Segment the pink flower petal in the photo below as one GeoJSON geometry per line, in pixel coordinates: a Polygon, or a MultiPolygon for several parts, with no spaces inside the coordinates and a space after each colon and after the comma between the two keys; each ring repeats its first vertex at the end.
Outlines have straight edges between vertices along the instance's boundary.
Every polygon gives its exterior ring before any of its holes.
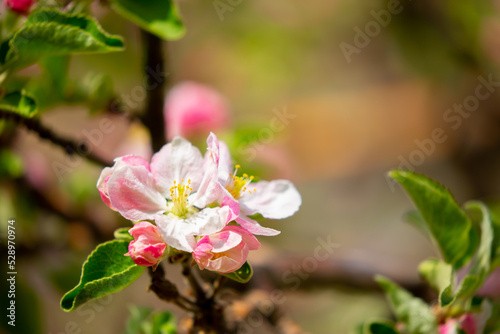
{"type": "Polygon", "coordinates": [[[152,174],[143,166],[131,166],[125,165],[114,171],[107,184],[111,205],[123,216],[131,221],[148,220],[153,219],[153,215],[165,212],[166,208],[166,200],[157,189],[152,174]]]}
{"type": "Polygon", "coordinates": [[[236,217],[236,222],[251,233],[255,235],[270,236],[275,236],[281,233],[280,231],[270,228],[266,228],[261,225],[256,221],[242,214],[240,214],[240,215],[237,219],[236,217]]]}

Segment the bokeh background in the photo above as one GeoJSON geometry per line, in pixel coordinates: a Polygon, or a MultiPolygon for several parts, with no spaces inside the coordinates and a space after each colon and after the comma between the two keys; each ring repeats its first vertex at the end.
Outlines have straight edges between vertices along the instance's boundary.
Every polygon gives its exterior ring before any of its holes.
{"type": "MultiPolygon", "coordinates": [[[[419,289],[417,265],[423,259],[436,253],[431,243],[401,219],[412,206],[404,192],[386,177],[388,169],[400,167],[410,168],[434,178],[451,189],[460,203],[470,198],[493,200],[499,197],[500,137],[500,73],[500,2],[467,0],[373,1],[318,0],[308,1],[206,1],[182,0],[178,2],[188,31],[184,39],[166,44],[169,86],[187,80],[208,84],[225,96],[231,109],[231,126],[217,134],[230,140],[239,164],[263,178],[290,178],[296,183],[304,201],[300,211],[292,218],[267,224],[283,232],[275,238],[261,238],[263,247],[250,258],[257,272],[250,285],[261,290],[282,289],[287,301],[278,307],[310,334],[350,333],[365,319],[390,315],[385,300],[370,279],[377,273],[384,274],[412,289],[419,289]],[[284,274],[313,255],[320,238],[337,243],[335,252],[295,284],[285,278],[284,274]],[[476,104],[471,102],[481,80],[492,81],[490,96],[476,104]],[[285,115],[282,130],[268,132],[276,115],[285,115]],[[449,110],[463,103],[472,103],[464,115],[449,110]],[[444,133],[440,142],[432,140],[435,129],[444,133]],[[381,18],[382,12],[395,7],[401,10],[381,18]],[[222,12],[215,8],[222,3],[229,9],[222,12]]],[[[7,219],[16,218],[17,244],[19,319],[34,326],[29,333],[122,333],[130,304],[147,305],[158,309],[167,308],[182,316],[174,306],[166,305],[147,292],[147,274],[117,295],[93,302],[73,313],[65,313],[58,307],[61,296],[78,283],[81,264],[97,243],[110,239],[115,228],[130,224],[102,203],[95,185],[102,168],[82,159],[68,158],[61,149],[21,128],[1,136],[0,232],[5,236],[7,219]]],[[[85,140],[84,131],[98,130],[101,118],[111,119],[114,130],[103,135],[102,144],[91,146],[93,152],[109,160],[124,154],[150,155],[148,132],[137,122],[99,110],[89,115],[87,106],[77,104],[53,106],[42,115],[42,121],[62,135],[85,140]]],[[[111,78],[116,96],[131,96],[143,80],[141,37],[139,29],[96,3],[94,11],[105,30],[126,37],[126,52],[92,56],[74,56],[70,63],[70,78],[77,81],[104,75],[111,78]]],[[[35,82],[41,71],[36,66],[22,73],[35,82]]],[[[130,112],[140,111],[143,98],[133,98],[130,112]]],[[[167,273],[180,283],[179,272],[169,266],[167,273]]]]}

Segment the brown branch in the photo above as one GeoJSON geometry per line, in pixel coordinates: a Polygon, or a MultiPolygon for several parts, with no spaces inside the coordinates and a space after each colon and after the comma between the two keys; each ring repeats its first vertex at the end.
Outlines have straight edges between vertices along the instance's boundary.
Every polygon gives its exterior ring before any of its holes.
{"type": "Polygon", "coordinates": [[[83,141],[78,142],[74,140],[63,137],[57,134],[52,130],[48,128],[40,122],[40,120],[36,118],[28,118],[15,113],[13,113],[7,110],[0,109],[0,119],[12,120],[18,125],[22,125],[26,128],[36,133],[40,138],[45,139],[62,148],[70,155],[76,154],[86,159],[102,166],[110,166],[112,163],[90,152],[87,144],[83,141]]]}
{"type": "Polygon", "coordinates": [[[146,100],[145,113],[142,118],[144,125],[150,130],[153,151],[157,151],[165,144],[165,134],[163,113],[165,89],[168,73],[165,73],[165,59],[162,48],[163,44],[161,39],[155,35],[143,30],[142,31],[143,42],[145,45],[145,65],[144,69],[146,77],[146,89],[147,93],[146,100]]]}
{"type": "Polygon", "coordinates": [[[151,277],[151,283],[149,287],[149,290],[154,292],[159,298],[167,302],[173,303],[185,310],[191,312],[198,312],[198,308],[197,305],[179,293],[177,287],[171,282],[165,278],[165,272],[163,267],[160,263],[154,271],[151,266],[149,269],[149,273],[151,277]]]}

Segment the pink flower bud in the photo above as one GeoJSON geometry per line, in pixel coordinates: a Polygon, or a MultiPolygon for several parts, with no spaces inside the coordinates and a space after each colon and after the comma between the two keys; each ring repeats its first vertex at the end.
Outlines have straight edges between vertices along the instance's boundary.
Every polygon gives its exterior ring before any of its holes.
{"type": "Polygon", "coordinates": [[[34,0],[6,0],[7,5],[11,10],[21,14],[25,14],[27,13],[34,2],[34,0]]]}
{"type": "Polygon", "coordinates": [[[439,326],[439,334],[457,334],[460,330],[468,334],[476,334],[480,333],[478,329],[478,324],[475,317],[470,314],[463,314],[460,318],[456,319],[449,319],[446,323],[439,326]]]}
{"type": "Polygon", "coordinates": [[[174,87],[169,93],[166,99],[164,114],[166,132],[169,140],[176,136],[180,136],[188,138],[195,136],[203,136],[212,131],[216,131],[224,128],[229,124],[230,118],[226,103],[223,97],[216,91],[206,86],[192,82],[184,82],[174,87]]]}
{"type": "Polygon", "coordinates": [[[132,260],[138,265],[146,267],[156,265],[162,260],[166,245],[159,232],[159,229],[154,225],[148,222],[142,222],[135,224],[129,231],[130,235],[135,239],[130,242],[128,249],[130,251],[124,255],[127,256],[131,256],[132,260]]]}
{"type": "Polygon", "coordinates": [[[232,272],[240,268],[245,263],[249,251],[258,249],[260,245],[259,241],[250,233],[246,230],[238,226],[227,226],[219,232],[205,236],[199,241],[193,253],[193,257],[201,270],[206,269],[217,272],[222,274],[232,272]]]}

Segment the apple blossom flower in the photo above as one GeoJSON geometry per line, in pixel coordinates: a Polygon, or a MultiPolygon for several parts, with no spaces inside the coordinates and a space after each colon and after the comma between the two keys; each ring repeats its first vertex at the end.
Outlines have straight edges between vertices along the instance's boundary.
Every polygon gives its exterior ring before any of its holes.
{"type": "Polygon", "coordinates": [[[256,221],[248,216],[259,214],[268,219],[281,219],[289,217],[298,211],[302,201],[299,193],[291,181],[281,179],[270,181],[263,181],[253,182],[254,177],[246,174],[238,177],[238,172],[241,167],[237,164],[233,170],[230,153],[226,144],[222,141],[218,141],[216,145],[212,143],[212,147],[218,146],[218,164],[217,181],[219,186],[218,190],[219,192],[218,201],[224,207],[228,207],[237,215],[236,222],[250,232],[257,235],[272,236],[279,234],[280,232],[274,229],[263,227],[256,221]]]}
{"type": "Polygon", "coordinates": [[[206,236],[199,240],[193,253],[193,257],[201,270],[206,269],[223,274],[235,271],[241,267],[245,262],[250,250],[256,250],[260,247],[260,243],[253,235],[243,228],[236,226],[226,226],[223,230],[206,236]]]}
{"type": "MultiPolygon", "coordinates": [[[[212,152],[208,152],[204,160],[199,150],[186,140],[177,136],[172,142],[166,145],[158,152],[154,154],[150,164],[145,160],[136,156],[127,156],[116,159],[114,167],[108,167],[103,170],[97,184],[98,189],[105,204],[131,221],[154,220],[164,241],[170,246],[181,251],[192,252],[197,243],[196,236],[202,236],[220,231],[233,217],[228,207],[206,207],[213,202],[213,196],[208,196],[204,193],[213,183],[212,178],[216,156],[212,152]]],[[[207,140],[210,146],[214,141],[212,133],[207,140]]]]}
{"type": "Polygon", "coordinates": [[[165,250],[167,246],[160,234],[158,227],[148,222],[143,221],[134,225],[129,231],[130,235],[135,239],[129,243],[128,252],[124,256],[130,256],[136,265],[145,266],[156,266],[163,258],[165,250]]]}
{"type": "Polygon", "coordinates": [[[11,10],[20,14],[25,14],[27,13],[34,2],[34,0],[6,0],[7,5],[11,10]]]}
{"type": "Polygon", "coordinates": [[[169,93],[167,97],[164,110],[165,128],[169,139],[178,136],[186,137],[190,138],[194,135],[206,135],[211,131],[216,131],[224,128],[229,124],[230,118],[226,102],[222,96],[216,91],[204,85],[188,81],[176,85],[169,93]]]}

